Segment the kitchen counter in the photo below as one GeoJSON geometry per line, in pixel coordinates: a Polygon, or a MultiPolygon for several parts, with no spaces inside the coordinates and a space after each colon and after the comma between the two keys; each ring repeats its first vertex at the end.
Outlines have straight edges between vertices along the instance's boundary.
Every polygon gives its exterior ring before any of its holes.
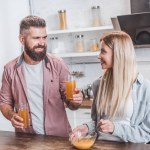
{"type": "MultiPolygon", "coordinates": [[[[37,135],[33,135],[17,133],[4,131],[0,131],[0,150],[76,150],[70,143],[68,140],[68,138],[64,138],[51,136],[37,135]]],[[[100,141],[96,141],[96,142],[92,148],[90,150],[131,150],[150,150],[150,146],[145,144],[136,144],[126,143],[112,142],[100,141]]]]}
{"type": "Polygon", "coordinates": [[[81,108],[91,108],[93,101],[92,101],[88,99],[84,99],[80,107],[81,108]]]}

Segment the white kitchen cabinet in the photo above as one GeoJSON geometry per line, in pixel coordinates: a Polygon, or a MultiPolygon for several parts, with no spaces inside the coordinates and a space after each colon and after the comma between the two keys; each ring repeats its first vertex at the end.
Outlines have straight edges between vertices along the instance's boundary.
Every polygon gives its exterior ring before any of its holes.
{"type": "Polygon", "coordinates": [[[85,108],[87,109],[83,108],[79,108],[78,110],[73,111],[67,108],[66,109],[67,115],[72,128],[75,128],[77,126],[90,121],[91,119],[91,109],[89,108],[85,108]]]}

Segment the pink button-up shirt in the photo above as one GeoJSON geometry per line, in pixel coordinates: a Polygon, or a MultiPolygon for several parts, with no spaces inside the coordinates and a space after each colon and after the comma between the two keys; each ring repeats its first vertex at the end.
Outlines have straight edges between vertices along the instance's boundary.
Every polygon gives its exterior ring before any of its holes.
{"type": "MultiPolygon", "coordinates": [[[[44,60],[45,60],[44,67],[44,79],[43,83],[44,85],[43,96],[44,100],[43,104],[44,114],[44,126],[45,134],[48,135],[52,135],[66,137],[70,131],[71,129],[70,125],[68,121],[64,105],[65,99],[65,94],[64,96],[65,88],[65,80],[69,72],[67,67],[62,60],[62,59],[56,57],[50,54],[47,54],[44,60]]],[[[2,85],[0,93],[0,105],[7,104],[8,104],[15,108],[16,113],[18,104],[23,103],[27,103],[28,105],[27,92],[27,88],[23,70],[23,66],[22,63],[23,59],[23,55],[21,55],[21,56],[13,60],[12,61],[5,65],[2,80],[2,85]]],[[[26,129],[16,129],[17,132],[34,133],[35,133],[32,127],[32,120],[31,120],[30,127],[26,129]]],[[[28,107],[30,111],[29,104],[28,106],[28,107]]],[[[30,117],[31,118],[31,114],[30,117]]]]}

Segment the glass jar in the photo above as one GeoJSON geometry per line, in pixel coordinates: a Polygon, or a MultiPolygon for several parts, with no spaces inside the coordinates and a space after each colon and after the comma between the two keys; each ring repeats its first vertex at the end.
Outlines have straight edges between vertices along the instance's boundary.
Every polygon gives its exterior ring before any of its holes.
{"type": "Polygon", "coordinates": [[[84,35],[76,35],[75,38],[76,39],[75,44],[75,48],[76,52],[83,52],[84,50],[84,35]]]}
{"type": "Polygon", "coordinates": [[[94,27],[99,26],[101,25],[100,16],[100,6],[93,6],[92,8],[91,6],[92,14],[92,18],[93,22],[92,20],[93,24],[94,27]]]}
{"type": "Polygon", "coordinates": [[[58,49],[58,37],[51,37],[50,40],[50,52],[54,53],[58,53],[59,52],[58,49]]]}
{"type": "Polygon", "coordinates": [[[95,38],[96,39],[91,39],[90,44],[90,51],[94,52],[99,50],[98,40],[95,38]]]}
{"type": "Polygon", "coordinates": [[[61,30],[67,29],[67,25],[66,14],[66,10],[59,10],[58,13],[59,13],[60,27],[61,30]]]}

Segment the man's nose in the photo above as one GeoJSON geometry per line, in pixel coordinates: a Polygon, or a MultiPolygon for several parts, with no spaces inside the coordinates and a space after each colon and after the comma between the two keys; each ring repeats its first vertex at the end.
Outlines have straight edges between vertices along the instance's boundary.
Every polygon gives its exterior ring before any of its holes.
{"type": "Polygon", "coordinates": [[[41,45],[45,45],[45,39],[42,39],[42,37],[39,41],[40,46],[41,45]]]}

